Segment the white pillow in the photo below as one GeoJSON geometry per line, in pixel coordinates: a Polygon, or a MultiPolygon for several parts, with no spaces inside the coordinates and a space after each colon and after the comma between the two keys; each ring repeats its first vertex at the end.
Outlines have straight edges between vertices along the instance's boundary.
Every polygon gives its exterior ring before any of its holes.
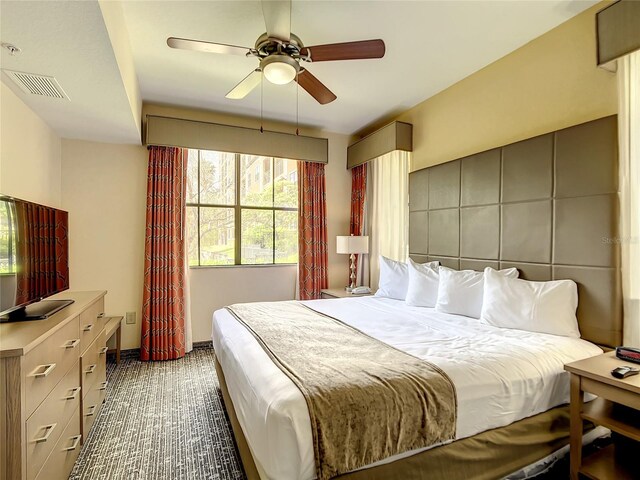
{"type": "MultiPolygon", "coordinates": [[[[437,300],[436,305],[436,311],[446,313],[462,315],[474,318],[480,318],[482,309],[484,285],[484,273],[471,270],[456,271],[442,266],[439,269],[439,283],[437,300]]],[[[515,278],[519,277],[517,268],[508,268],[510,269],[499,270],[500,274],[515,278]]]]}
{"type": "Polygon", "coordinates": [[[578,302],[577,285],[571,280],[561,280],[542,282],[527,281],[515,278],[508,278],[499,274],[494,269],[486,268],[485,273],[485,281],[481,321],[494,326],[572,337],[580,337],[576,313],[578,302]]]}
{"type": "Polygon", "coordinates": [[[439,262],[431,262],[423,264],[419,264],[410,259],[408,265],[409,281],[407,293],[405,301],[409,306],[430,307],[434,307],[437,301],[439,278],[437,267],[439,262]]]}
{"type": "Polygon", "coordinates": [[[408,267],[406,263],[392,260],[381,255],[379,258],[379,280],[378,289],[374,296],[392,298],[401,300],[405,299],[409,281],[408,272],[408,267]]]}
{"type": "MultiPolygon", "coordinates": [[[[379,258],[379,266],[380,266],[378,291],[376,291],[375,296],[392,298],[400,300],[405,300],[409,282],[408,266],[406,263],[392,260],[381,255],[379,258]]],[[[438,262],[430,262],[429,265],[438,265],[438,262]]]]}

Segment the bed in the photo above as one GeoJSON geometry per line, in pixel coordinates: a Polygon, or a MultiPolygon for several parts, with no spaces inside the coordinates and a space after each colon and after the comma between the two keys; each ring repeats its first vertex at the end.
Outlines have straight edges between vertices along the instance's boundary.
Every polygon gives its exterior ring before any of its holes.
{"type": "MultiPolygon", "coordinates": [[[[569,402],[569,375],[562,369],[565,363],[602,353],[600,348],[585,340],[481,325],[476,319],[439,313],[430,308],[408,307],[401,301],[376,296],[302,302],[312,309],[337,319],[403,351],[436,364],[446,372],[456,386],[458,405],[456,440],[468,438],[488,430],[497,429],[536,415],[569,402]]],[[[226,389],[260,477],[279,480],[315,478],[312,437],[308,410],[304,398],[296,386],[272,361],[251,333],[232,316],[227,309],[215,311],[213,322],[213,343],[226,385],[226,389]]],[[[419,453],[420,450],[389,458],[381,463],[389,463],[419,453]]]]}
{"type": "MultiPolygon", "coordinates": [[[[452,269],[517,268],[522,279],[538,281],[570,279],[577,283],[579,300],[577,314],[581,339],[486,326],[474,319],[439,313],[429,308],[409,307],[401,301],[375,297],[338,299],[304,302],[308,307],[350,325],[395,348],[436,364],[454,382],[458,404],[454,441],[404,453],[338,476],[349,480],[390,479],[499,479],[543,458],[567,444],[569,385],[564,363],[599,354],[602,348],[620,345],[622,334],[622,310],[619,253],[618,234],[616,116],[611,116],[410,173],[409,253],[417,263],[437,261],[452,269]]],[[[297,386],[275,365],[251,333],[226,309],[214,312],[212,335],[221,387],[248,478],[253,479],[314,479],[314,451],[308,410],[297,386]]]]}

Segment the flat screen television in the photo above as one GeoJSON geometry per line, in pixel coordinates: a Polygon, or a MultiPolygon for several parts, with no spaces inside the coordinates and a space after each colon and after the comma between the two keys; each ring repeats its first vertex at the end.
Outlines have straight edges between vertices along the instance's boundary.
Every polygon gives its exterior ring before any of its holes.
{"type": "Polygon", "coordinates": [[[0,194],[0,321],[5,322],[46,318],[71,303],[71,300],[41,300],[69,288],[68,221],[68,212],[0,194]]]}

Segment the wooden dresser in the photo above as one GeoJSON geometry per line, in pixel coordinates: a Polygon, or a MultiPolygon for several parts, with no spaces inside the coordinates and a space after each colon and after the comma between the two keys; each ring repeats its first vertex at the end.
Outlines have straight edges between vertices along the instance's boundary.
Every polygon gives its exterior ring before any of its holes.
{"type": "Polygon", "coordinates": [[[44,320],[0,324],[0,480],[54,480],[67,478],[75,462],[83,441],[87,436],[104,400],[106,385],[106,341],[104,329],[104,291],[64,292],[50,298],[73,299],[74,303],[44,320]]]}

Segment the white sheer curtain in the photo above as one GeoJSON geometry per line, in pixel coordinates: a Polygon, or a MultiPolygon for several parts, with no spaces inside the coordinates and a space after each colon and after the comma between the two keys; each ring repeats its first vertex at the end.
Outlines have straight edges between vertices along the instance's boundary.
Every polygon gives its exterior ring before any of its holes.
{"type": "Polygon", "coordinates": [[[378,287],[379,273],[379,255],[400,261],[406,261],[408,256],[408,180],[410,165],[410,152],[395,151],[369,162],[367,192],[371,194],[367,202],[367,226],[369,231],[370,241],[369,263],[370,269],[370,286],[374,292],[378,287]]]}
{"type": "MultiPolygon", "coordinates": [[[[184,279],[183,285],[184,293],[184,316],[185,353],[190,353],[193,349],[192,320],[191,311],[190,278],[189,258],[187,246],[187,240],[184,244],[186,249],[184,257],[183,273],[184,279]]],[[[189,149],[184,149],[182,153],[182,159],[184,163],[189,161],[189,149]]],[[[184,221],[183,228],[183,234],[185,239],[189,238],[188,226],[188,222],[184,221]]],[[[186,203],[186,193],[182,192],[182,201],[186,203]]],[[[183,167],[185,172],[189,170],[183,167]]]]}
{"type": "Polygon", "coordinates": [[[620,177],[620,211],[621,215],[620,242],[621,247],[624,323],[624,345],[640,347],[640,50],[618,60],[619,131],[620,177]]]}

